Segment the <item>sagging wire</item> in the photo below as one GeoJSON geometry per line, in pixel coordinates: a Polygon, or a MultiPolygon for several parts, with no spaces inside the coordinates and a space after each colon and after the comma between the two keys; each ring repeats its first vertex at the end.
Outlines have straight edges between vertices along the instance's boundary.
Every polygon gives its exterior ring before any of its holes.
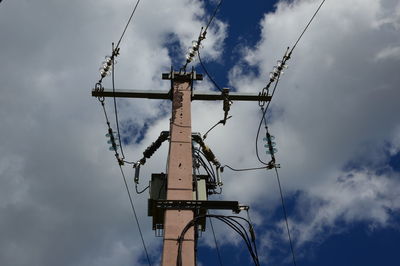
{"type": "MultiPolygon", "coordinates": [[[[121,151],[122,158],[120,158],[118,153],[117,159],[119,164],[123,165],[124,161],[126,163],[132,164],[132,162],[125,161],[125,156],[123,150],[120,133],[117,108],[115,96],[115,92],[114,67],[117,62],[116,62],[115,58],[119,55],[120,51],[119,46],[133,17],[141,0],[137,0],[137,1],[126,24],[122,33],[118,41],[116,46],[114,48],[114,43],[112,43],[112,52],[111,56],[106,56],[104,62],[103,60],[102,67],[99,69],[100,73],[100,78],[95,87],[96,89],[100,87],[104,90],[101,84],[103,80],[106,76],[112,75],[112,80],[114,104],[114,108],[116,119],[119,147],[120,147],[121,151]]],[[[99,97],[101,103],[105,113],[104,101],[104,97],[99,97]]],[[[113,132],[109,133],[111,142],[115,141],[116,138],[113,138],[113,132]]],[[[116,152],[116,147],[115,143],[111,143],[113,144],[113,148],[116,152]]],[[[108,125],[110,123],[107,121],[108,125]]]]}
{"type": "MultiPolygon", "coordinates": [[[[214,178],[215,184],[219,186],[221,191],[222,191],[222,187],[223,183],[222,182],[219,174],[221,165],[220,163],[210,148],[206,145],[205,144],[200,134],[195,134],[191,136],[193,140],[194,141],[200,145],[201,150],[199,149],[195,149],[196,153],[194,154],[199,154],[203,155],[205,159],[209,162],[211,169],[210,173],[214,176],[214,178]],[[214,174],[213,167],[211,166],[211,162],[216,167],[216,171],[214,174]]],[[[202,160],[201,156],[199,156],[201,160],[202,160]]]]}
{"type": "Polygon", "coordinates": [[[205,140],[207,137],[208,133],[210,133],[214,128],[220,124],[223,124],[224,125],[228,119],[232,118],[232,116],[229,116],[224,119],[219,121],[208,130],[203,136],[203,140],[205,140]]]}
{"type": "Polygon", "coordinates": [[[295,254],[293,244],[289,227],[287,212],[286,210],[284,198],[281,185],[279,174],[276,166],[275,169],[278,184],[280,195],[282,208],[285,220],[286,227],[289,241],[292,256],[293,264],[296,266],[297,266],[295,254]]]}
{"type": "Polygon", "coordinates": [[[119,165],[119,166],[121,173],[129,199],[132,211],[137,225],[138,229],[142,242],[143,247],[145,252],[148,264],[150,266],[152,265],[150,259],[146,246],[143,235],[140,225],[137,215],[134,205],[132,197],[127,183],[125,175],[122,168],[122,165],[119,165]]]}
{"type": "Polygon", "coordinates": [[[213,224],[211,217],[209,217],[209,220],[212,231],[213,236],[216,249],[219,263],[220,266],[223,266],[221,255],[219,250],[219,246],[217,241],[215,232],[213,224]]]}
{"type": "MultiPolygon", "coordinates": [[[[256,139],[256,154],[259,161],[264,164],[272,166],[275,170],[279,189],[280,192],[281,202],[285,220],[287,232],[289,240],[292,255],[293,263],[296,266],[296,262],[294,250],[291,236],[288,221],[286,208],[278,171],[278,166],[275,162],[274,150],[271,139],[271,135],[269,134],[265,115],[267,111],[270,104],[270,100],[264,109],[265,102],[259,102],[262,114],[262,117],[258,127],[256,139]],[[271,160],[268,164],[262,161],[258,153],[258,139],[261,127],[263,120],[265,125],[266,133],[266,139],[268,143],[269,154],[271,155],[271,160]]],[[[305,33],[326,0],[323,0],[318,7],[304,29],[300,35],[291,49],[288,48],[285,54],[282,59],[277,62],[278,64],[270,74],[270,79],[266,87],[264,87],[260,95],[269,95],[269,88],[272,83],[275,82],[275,85],[272,92],[271,96],[271,100],[276,90],[282,71],[286,66],[286,62],[290,59],[295,48],[305,33]]]]}
{"type": "MultiPolygon", "coordinates": [[[[116,132],[111,128],[111,126],[107,113],[105,106],[105,98],[103,97],[98,97],[98,99],[102,107],[103,112],[105,117],[107,126],[108,128],[107,132],[105,136],[109,138],[108,142],[106,143],[111,144],[109,150],[113,151],[118,163],[121,167],[124,163],[123,159],[120,156],[118,152],[118,147],[120,146],[116,143],[117,139],[115,136],[116,132]]],[[[104,90],[104,88],[101,83],[97,83],[95,87],[95,89],[100,91],[104,90]]]]}
{"type": "Polygon", "coordinates": [[[225,166],[221,166],[221,172],[224,171],[225,167],[233,171],[239,171],[237,172],[244,171],[249,171],[258,170],[269,169],[269,166],[265,166],[250,168],[234,168],[228,165],[223,165],[225,166]]]}
{"type": "MultiPolygon", "coordinates": [[[[269,81],[259,94],[260,95],[269,95],[269,89],[272,83],[275,82],[275,85],[271,95],[271,99],[272,99],[279,81],[281,74],[283,73],[283,69],[287,68],[287,62],[291,57],[294,50],[314,19],[326,0],[322,0],[322,1],[318,7],[309,21],[291,49],[288,47],[285,54],[282,59],[277,61],[277,66],[275,66],[269,76],[269,81]]],[[[262,118],[259,125],[257,132],[256,141],[256,154],[258,159],[262,164],[267,164],[261,160],[258,153],[258,139],[261,127],[262,121],[265,120],[265,116],[268,109],[271,101],[268,101],[266,108],[263,110],[262,108],[262,118]]],[[[259,104],[260,107],[264,107],[265,103],[264,101],[260,101],[259,104]]]]}
{"type": "Polygon", "coordinates": [[[203,63],[202,59],[201,58],[200,52],[198,49],[197,52],[200,64],[202,68],[206,74],[207,76],[217,89],[221,92],[223,91],[222,89],[212,77],[209,73],[207,69],[203,63]]]}
{"type": "MultiPolygon", "coordinates": [[[[108,129],[106,135],[109,139],[108,143],[111,144],[110,150],[113,151],[118,163],[120,170],[125,186],[129,199],[131,207],[138,229],[142,242],[143,247],[145,252],[148,263],[149,266],[152,265],[150,260],[144,239],[140,225],[134,205],[132,197],[130,193],[129,189],[124,172],[122,168],[124,164],[124,160],[119,156],[118,149],[118,145],[116,142],[115,132],[112,129],[110,123],[105,106],[105,97],[98,97],[98,99],[101,104],[106,121],[108,129]]],[[[95,90],[104,90],[104,88],[100,82],[96,83],[95,90]]]]}
{"type": "Polygon", "coordinates": [[[254,229],[252,225],[249,220],[239,216],[230,216],[210,214],[200,215],[191,220],[184,228],[181,233],[177,241],[178,243],[177,266],[182,266],[182,244],[184,240],[184,237],[187,231],[196,224],[198,220],[207,217],[217,219],[223,222],[240,235],[244,241],[252,258],[255,265],[259,266],[260,264],[257,252],[257,249],[255,241],[255,234],[254,229]],[[249,235],[243,224],[238,221],[243,221],[247,223],[248,227],[249,235]]]}

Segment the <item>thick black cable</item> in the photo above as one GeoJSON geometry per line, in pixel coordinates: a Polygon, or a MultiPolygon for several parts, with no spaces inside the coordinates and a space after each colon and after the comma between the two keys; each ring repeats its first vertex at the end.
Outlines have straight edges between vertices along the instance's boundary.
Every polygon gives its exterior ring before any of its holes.
{"type": "Polygon", "coordinates": [[[197,51],[200,64],[207,76],[218,90],[221,92],[223,92],[222,88],[220,87],[212,77],[207,70],[207,69],[203,63],[201,59],[200,53],[200,49],[197,50],[199,51],[197,51]]]}
{"type": "Polygon", "coordinates": [[[214,240],[217,253],[219,262],[220,265],[223,266],[223,265],[220,253],[218,244],[215,233],[211,217],[209,217],[209,219],[211,227],[214,240]]]}
{"type": "Polygon", "coordinates": [[[206,171],[215,178],[215,172],[213,167],[210,161],[206,159],[206,157],[204,153],[202,151],[198,150],[196,150],[196,153],[199,157],[200,161],[203,165],[206,169],[207,167],[206,171]],[[207,161],[209,165],[209,168],[205,162],[206,161],[207,161]],[[203,156],[206,160],[204,161],[204,159],[202,157],[203,156]],[[208,169],[208,172],[207,170],[208,169]]]}
{"type": "Polygon", "coordinates": [[[234,219],[239,219],[243,220],[247,222],[250,228],[251,224],[248,220],[242,217],[238,216],[231,216],[217,215],[207,214],[205,215],[201,215],[196,217],[189,222],[183,229],[178,240],[177,266],[182,266],[182,243],[184,239],[184,236],[189,229],[194,226],[198,219],[206,217],[215,218],[225,223],[235,231],[242,237],[245,242],[250,254],[253,259],[254,263],[258,266],[260,265],[259,260],[257,255],[256,246],[252,246],[252,242],[243,226],[237,221],[234,219]]]}
{"type": "Polygon", "coordinates": [[[236,169],[228,165],[223,165],[225,166],[221,166],[225,168],[226,167],[231,170],[234,171],[239,171],[237,172],[244,171],[248,171],[257,170],[266,169],[269,167],[267,166],[258,167],[252,168],[242,168],[236,169]]]}
{"type": "MultiPolygon", "coordinates": [[[[119,125],[118,113],[116,101],[115,92],[115,58],[116,57],[112,56],[112,67],[113,65],[111,72],[112,70],[112,85],[113,95],[114,111],[115,115],[118,138],[118,139],[120,146],[122,157],[123,161],[125,159],[125,155],[124,154],[122,145],[120,132],[119,125]]],[[[113,52],[114,50],[114,42],[113,44],[113,52]]]]}
{"type": "Polygon", "coordinates": [[[131,195],[126,179],[126,178],[121,165],[119,165],[119,166],[123,179],[126,189],[129,199],[132,211],[137,224],[138,230],[140,235],[147,259],[149,266],[151,266],[151,264],[147,249],[144,240],[140,225],[135,209],[131,195]]]}
{"type": "Polygon", "coordinates": [[[211,182],[215,182],[216,179],[215,174],[215,172],[214,174],[211,167],[212,170],[211,170],[210,169],[201,157],[200,156],[199,154],[196,154],[196,158],[202,167],[203,167],[206,172],[209,177],[210,175],[210,178],[212,178],[211,182]]]}
{"type": "Polygon", "coordinates": [[[284,215],[286,226],[287,232],[291,250],[292,255],[293,263],[295,266],[297,265],[296,262],[294,250],[291,236],[288,222],[287,213],[285,205],[284,198],[281,186],[279,175],[277,168],[275,166],[275,170],[278,184],[280,193],[282,207],[284,215]]]}
{"type": "Polygon", "coordinates": [[[321,8],[323,4],[324,4],[326,0],[323,0],[320,4],[319,6],[308,23],[301,34],[298,38],[294,45],[293,46],[289,53],[289,58],[290,56],[300,40],[303,36],[306,31],[321,8]]]}
{"type": "MultiPolygon", "coordinates": [[[[262,117],[259,124],[257,131],[256,139],[255,143],[256,149],[256,155],[259,161],[260,162],[265,165],[267,165],[269,164],[263,161],[262,161],[259,155],[258,148],[258,140],[261,128],[263,121],[267,121],[266,120],[265,116],[268,109],[271,101],[268,101],[267,105],[265,109],[262,113],[262,117]]],[[[278,84],[279,83],[280,73],[279,71],[277,79],[274,86],[271,96],[271,100],[274,95],[278,84]]]]}
{"type": "Polygon", "coordinates": [[[137,8],[139,3],[140,3],[140,0],[138,0],[135,5],[133,10],[129,18],[125,27],[117,44],[115,50],[118,50],[120,44],[130,23],[134,14],[135,14],[137,8]]]}
{"type": "MultiPolygon", "coordinates": [[[[293,51],[307,30],[319,11],[325,2],[327,0],[323,0],[318,7],[302,32],[291,49],[290,49],[289,53],[286,53],[282,61],[284,65],[284,63],[291,57],[293,51]]],[[[265,115],[267,111],[270,104],[270,100],[267,104],[267,106],[264,111],[257,131],[256,142],[256,154],[258,159],[261,163],[266,164],[266,163],[261,160],[259,156],[257,143],[258,145],[258,139],[261,127],[262,121],[265,120],[265,115]]],[[[279,81],[280,73],[282,72],[279,72],[271,97],[271,100],[274,94],[279,81]]],[[[271,80],[267,86],[268,89],[271,83],[271,82],[271,80]]]]}
{"type": "Polygon", "coordinates": [[[139,185],[135,184],[135,189],[137,194],[141,194],[147,190],[147,188],[148,190],[150,186],[148,186],[144,188],[140,191],[138,190],[138,186],[139,185]]]}

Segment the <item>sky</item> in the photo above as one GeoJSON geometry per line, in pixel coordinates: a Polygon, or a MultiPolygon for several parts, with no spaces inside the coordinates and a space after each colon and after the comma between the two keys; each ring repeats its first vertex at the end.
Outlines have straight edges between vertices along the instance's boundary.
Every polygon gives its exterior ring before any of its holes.
{"type": "MultiPolygon", "coordinates": [[[[106,142],[107,125],[99,102],[90,94],[99,76],[98,70],[105,56],[111,54],[111,42],[117,42],[136,1],[118,0],[62,1],[58,0],[6,1],[0,3],[1,72],[0,121],[1,125],[0,162],[0,266],[63,266],[148,265],[118,166],[106,142]]],[[[289,219],[297,265],[398,266],[398,244],[400,240],[400,124],[398,116],[400,49],[400,3],[395,0],[327,0],[295,49],[277,88],[267,115],[269,131],[275,136],[278,152],[276,156],[289,219]]],[[[201,51],[205,65],[218,84],[237,92],[259,93],[266,84],[274,65],[295,42],[320,3],[313,0],[252,1],[224,1],[203,43],[201,51]]],[[[169,90],[170,83],[161,79],[161,73],[180,68],[189,47],[211,15],[218,1],[172,0],[142,0],[122,41],[115,69],[116,89],[169,90]]],[[[249,206],[257,237],[258,252],[262,265],[293,265],[274,171],[233,172],[226,169],[223,174],[223,194],[212,199],[236,200],[249,206]]],[[[239,169],[259,166],[255,151],[257,127],[262,115],[257,103],[233,102],[227,125],[216,127],[205,140],[221,162],[239,169]]],[[[118,99],[118,113],[125,153],[128,160],[138,160],[147,146],[164,130],[169,130],[171,102],[155,100],[118,99]]],[[[217,220],[214,225],[223,265],[254,265],[240,239],[217,220]]],[[[151,218],[147,216],[147,194],[132,195],[152,264],[159,265],[162,241],[151,229],[151,218]]],[[[222,102],[192,102],[193,131],[203,134],[223,117],[222,102]]],[[[165,172],[168,148],[166,144],[141,168],[140,187],[146,185],[152,173],[165,172]]],[[[209,229],[199,239],[198,265],[219,265],[212,235],[209,229]]],[[[196,91],[215,91],[213,84],[206,78],[193,86],[196,91]]],[[[108,98],[105,104],[114,129],[115,123],[112,101],[108,98]]],[[[133,168],[124,166],[129,185],[133,192],[133,168]]],[[[268,160],[261,139],[258,145],[262,159],[268,160]]],[[[106,88],[112,88],[109,76],[102,82],[106,88]]],[[[197,59],[192,64],[198,72],[202,72],[197,59]]]]}

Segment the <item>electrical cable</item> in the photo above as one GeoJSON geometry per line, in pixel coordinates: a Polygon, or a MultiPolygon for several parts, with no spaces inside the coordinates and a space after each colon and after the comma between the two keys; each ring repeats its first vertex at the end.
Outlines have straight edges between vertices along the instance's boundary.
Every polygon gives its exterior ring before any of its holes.
{"type": "Polygon", "coordinates": [[[129,190],[125,175],[124,173],[121,165],[119,165],[120,170],[122,175],[125,186],[129,199],[132,211],[137,224],[139,233],[142,241],[143,247],[144,248],[147,259],[149,266],[151,266],[151,264],[147,249],[144,240],[140,225],[135,209],[131,195],[130,191],[129,190]]]}
{"type": "Polygon", "coordinates": [[[133,16],[135,13],[139,3],[140,3],[140,0],[138,0],[136,3],[132,12],[125,27],[117,44],[115,49],[117,50],[118,49],[123,37],[124,37],[126,31],[131,21],[133,16]]]}
{"type": "MultiPolygon", "coordinates": [[[[126,159],[125,158],[125,155],[124,155],[120,132],[119,125],[118,113],[116,101],[115,92],[115,59],[113,55],[112,58],[112,66],[113,64],[112,73],[112,84],[113,96],[114,110],[116,122],[118,138],[120,146],[122,156],[122,160],[126,159]]],[[[114,43],[112,44],[113,48],[113,52],[114,50],[114,43]]]]}
{"type": "Polygon", "coordinates": [[[297,265],[296,262],[294,250],[291,236],[288,222],[287,213],[284,200],[283,194],[282,190],[279,176],[277,168],[275,166],[276,175],[280,193],[282,207],[284,215],[288,237],[290,245],[292,255],[293,263],[295,266],[297,265]]]}
{"type": "Polygon", "coordinates": [[[218,244],[215,233],[211,217],[209,217],[209,219],[211,227],[214,240],[217,253],[219,262],[220,265],[223,266],[223,265],[220,253],[218,244]]]}
{"type": "MultiPolygon", "coordinates": [[[[305,33],[325,2],[327,0],[322,0],[322,1],[307,24],[302,32],[291,49],[286,52],[282,60],[283,66],[286,62],[286,61],[290,59],[293,52],[295,48],[305,33]]],[[[265,116],[267,111],[270,104],[270,101],[268,101],[267,106],[263,112],[262,118],[259,125],[257,132],[256,141],[256,154],[258,159],[261,163],[266,164],[266,163],[261,160],[258,151],[258,146],[257,146],[259,134],[260,132],[262,122],[264,119],[266,124],[266,120],[265,116]]],[[[271,96],[271,100],[274,94],[279,81],[280,76],[281,72],[278,72],[278,74],[274,88],[271,96]]],[[[271,81],[267,84],[266,88],[270,88],[269,87],[273,81],[274,80],[269,80],[271,81]]]]}
{"type": "Polygon", "coordinates": [[[239,171],[237,172],[244,171],[248,171],[257,170],[266,169],[269,167],[267,166],[258,167],[250,168],[244,168],[236,169],[228,165],[225,165],[220,168],[224,168],[226,167],[231,170],[234,171],[239,171]]]}
{"type": "Polygon", "coordinates": [[[208,28],[210,25],[212,21],[216,15],[223,1],[224,0],[220,0],[219,4],[217,6],[214,11],[214,12],[207,25],[205,29],[205,32],[207,32],[208,28]]]}
{"type": "MultiPolygon", "coordinates": [[[[209,132],[211,132],[214,128],[220,124],[223,124],[224,122],[224,120],[221,120],[218,122],[209,129],[203,136],[203,140],[205,140],[209,132]]],[[[228,116],[226,120],[230,119],[232,116],[228,116]]]]}
{"type": "Polygon", "coordinates": [[[202,26],[198,39],[193,47],[193,50],[190,50],[188,55],[187,58],[186,62],[181,69],[181,71],[186,71],[186,68],[189,63],[192,62],[194,57],[196,53],[196,51],[198,51],[200,47],[201,41],[204,40],[207,33],[208,28],[216,15],[221,5],[223,0],[220,0],[219,4],[216,7],[204,31],[202,26]]]}
{"type": "Polygon", "coordinates": [[[300,40],[306,31],[321,8],[323,4],[324,4],[326,0],[323,0],[320,4],[310,20],[299,37],[298,38],[294,45],[289,53],[289,58],[290,56],[300,40]]]}
{"type": "Polygon", "coordinates": [[[184,240],[184,236],[189,229],[194,226],[199,219],[206,217],[214,218],[219,220],[223,222],[240,235],[245,242],[251,256],[256,266],[260,265],[256,249],[254,231],[251,234],[251,240],[245,229],[242,224],[235,219],[239,219],[245,221],[249,226],[249,231],[252,226],[250,222],[246,219],[242,217],[238,216],[229,216],[219,215],[207,214],[198,216],[193,219],[186,225],[182,231],[178,240],[177,266],[182,266],[182,243],[184,240]]]}
{"type": "Polygon", "coordinates": [[[141,194],[147,190],[148,188],[149,190],[150,185],[149,185],[142,190],[140,191],[138,190],[138,186],[139,185],[135,184],[135,189],[137,194],[141,194]]]}
{"type": "MultiPolygon", "coordinates": [[[[259,161],[260,162],[265,165],[267,165],[269,164],[263,161],[262,161],[259,155],[258,148],[258,141],[259,135],[261,128],[262,123],[264,120],[266,124],[266,120],[265,116],[271,101],[268,101],[267,105],[264,111],[262,111],[262,117],[259,124],[257,131],[256,139],[255,143],[256,149],[256,155],[259,161]]],[[[279,73],[276,81],[271,95],[271,100],[274,95],[278,84],[279,83],[280,73],[279,73]]],[[[263,110],[263,107],[262,108],[263,110]]]]}
{"type": "Polygon", "coordinates": [[[197,51],[200,64],[207,76],[218,90],[221,92],[223,92],[222,88],[219,86],[209,73],[206,68],[201,59],[200,53],[200,49],[198,50],[197,51]]]}

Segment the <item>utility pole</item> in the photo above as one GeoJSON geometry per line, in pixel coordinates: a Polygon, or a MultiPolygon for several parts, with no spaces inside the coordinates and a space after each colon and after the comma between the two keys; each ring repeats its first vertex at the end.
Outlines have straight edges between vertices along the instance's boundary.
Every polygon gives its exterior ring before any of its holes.
{"type": "MultiPolygon", "coordinates": [[[[156,200],[154,207],[164,211],[163,227],[164,231],[162,265],[165,266],[177,266],[178,246],[177,242],[185,226],[194,218],[195,210],[203,209],[229,209],[239,212],[240,208],[238,202],[230,201],[210,201],[198,200],[193,197],[194,188],[193,183],[198,181],[193,180],[192,141],[191,116],[191,100],[220,100],[224,101],[223,107],[225,120],[226,121],[230,103],[229,101],[239,100],[244,101],[262,101],[266,102],[271,100],[271,96],[261,94],[257,95],[253,94],[231,93],[226,88],[221,94],[213,93],[195,93],[193,90],[193,81],[198,80],[202,80],[202,75],[191,72],[174,72],[172,69],[170,73],[163,74],[163,79],[171,80],[171,89],[169,92],[161,91],[138,91],[104,90],[94,89],[91,96],[98,97],[114,97],[160,99],[168,99],[172,100],[172,112],[170,122],[170,133],[169,156],[167,177],[166,200],[156,200]]],[[[182,265],[187,266],[194,266],[196,261],[195,254],[196,238],[195,229],[192,227],[184,236],[182,243],[182,265]]]]}
{"type": "MultiPolygon", "coordinates": [[[[170,121],[170,138],[167,187],[167,200],[193,200],[192,138],[191,121],[191,104],[192,84],[193,80],[197,78],[194,73],[184,74],[174,74],[171,78],[172,86],[172,113],[170,121]]],[[[176,266],[178,251],[177,240],[185,226],[194,218],[194,214],[192,210],[166,210],[165,215],[162,266],[176,266]]],[[[195,238],[194,229],[192,228],[184,236],[182,248],[182,259],[183,265],[195,266],[195,238]]]]}

